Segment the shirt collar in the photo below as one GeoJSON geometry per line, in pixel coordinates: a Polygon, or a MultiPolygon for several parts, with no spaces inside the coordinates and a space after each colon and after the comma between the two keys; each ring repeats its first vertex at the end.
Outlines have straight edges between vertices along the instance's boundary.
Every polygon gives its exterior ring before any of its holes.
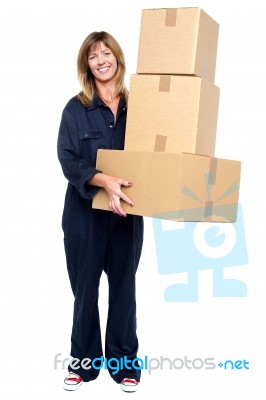
{"type": "MultiPolygon", "coordinates": [[[[92,101],[88,107],[88,110],[92,110],[101,107],[107,107],[107,106],[103,101],[98,95],[95,95],[92,100],[92,101]]],[[[121,107],[126,109],[127,107],[124,99],[121,96],[119,103],[118,108],[122,108],[121,107]]]]}

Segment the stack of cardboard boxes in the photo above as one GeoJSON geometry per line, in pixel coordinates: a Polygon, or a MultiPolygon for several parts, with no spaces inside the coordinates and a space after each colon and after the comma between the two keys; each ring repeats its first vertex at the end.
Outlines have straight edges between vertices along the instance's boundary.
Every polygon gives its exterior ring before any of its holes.
{"type": "MultiPolygon", "coordinates": [[[[219,103],[219,89],[214,83],[219,25],[200,8],[180,8],[176,9],[157,9],[143,10],[142,14],[137,74],[131,75],[124,151],[106,150],[99,150],[97,157],[97,168],[109,175],[131,180],[134,185],[130,188],[122,188],[134,203],[133,209],[124,202],[123,207],[128,214],[132,214],[185,221],[208,221],[231,222],[236,221],[240,176],[240,162],[222,159],[214,157],[219,103]]],[[[93,208],[109,210],[108,197],[104,190],[99,190],[93,201],[93,208]]]]}

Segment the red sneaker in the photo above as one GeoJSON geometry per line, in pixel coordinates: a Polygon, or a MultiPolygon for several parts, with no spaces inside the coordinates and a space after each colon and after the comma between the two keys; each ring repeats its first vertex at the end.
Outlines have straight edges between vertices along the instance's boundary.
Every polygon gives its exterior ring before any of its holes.
{"type": "Polygon", "coordinates": [[[139,383],[136,379],[130,378],[124,378],[121,383],[121,389],[126,392],[136,392],[138,389],[138,383],[139,383]]]}
{"type": "Polygon", "coordinates": [[[64,380],[63,388],[66,390],[71,391],[77,390],[81,385],[83,380],[79,375],[72,372],[69,373],[69,374],[64,380]]]}

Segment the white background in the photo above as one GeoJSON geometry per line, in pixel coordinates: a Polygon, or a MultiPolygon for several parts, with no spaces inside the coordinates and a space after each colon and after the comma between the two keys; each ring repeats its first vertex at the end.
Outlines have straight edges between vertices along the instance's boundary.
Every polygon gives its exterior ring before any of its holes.
{"type": "MultiPolygon", "coordinates": [[[[178,282],[179,276],[163,276],[159,274],[156,261],[152,221],[145,218],[145,245],[137,276],[139,356],[178,358],[186,356],[192,358],[214,357],[216,361],[230,359],[247,359],[250,363],[250,370],[170,370],[166,364],[164,369],[142,374],[141,388],[135,396],[141,399],[153,398],[186,399],[262,399],[266,396],[265,379],[265,267],[265,160],[266,60],[265,56],[266,18],[266,6],[263,0],[239,0],[167,1],[149,0],[137,1],[29,0],[1,0],[0,13],[1,162],[1,309],[0,394],[7,400],[26,395],[28,399],[65,399],[72,395],[62,390],[62,381],[67,369],[54,369],[53,361],[56,354],[61,352],[63,358],[69,356],[73,301],[65,264],[61,218],[66,184],[56,154],[56,140],[62,109],[66,103],[79,89],[76,73],[76,56],[82,41],[92,30],[105,30],[114,35],[123,48],[127,63],[127,82],[136,69],[141,10],[147,8],[198,6],[202,8],[220,24],[220,30],[215,84],[221,89],[217,137],[216,156],[243,161],[240,200],[243,208],[248,248],[249,265],[228,269],[228,276],[244,281],[248,288],[248,296],[244,298],[212,298],[212,271],[200,272],[199,301],[194,303],[166,303],[163,296],[165,286],[178,282]]],[[[106,371],[102,370],[97,380],[84,385],[73,397],[80,399],[108,396],[113,400],[126,396],[111,379],[106,371]]],[[[100,293],[101,322],[104,330],[107,306],[107,284],[103,275],[100,293]]]]}

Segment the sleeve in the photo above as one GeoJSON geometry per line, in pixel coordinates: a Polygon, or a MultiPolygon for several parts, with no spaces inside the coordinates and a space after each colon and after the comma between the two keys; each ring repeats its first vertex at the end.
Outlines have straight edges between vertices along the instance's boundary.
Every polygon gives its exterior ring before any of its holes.
{"type": "Polygon", "coordinates": [[[57,145],[57,154],[65,177],[77,190],[82,198],[90,200],[100,188],[95,186],[86,184],[86,182],[92,179],[95,174],[101,172],[91,165],[85,160],[79,157],[79,147],[78,132],[76,118],[66,107],[63,111],[59,131],[57,145]]]}

